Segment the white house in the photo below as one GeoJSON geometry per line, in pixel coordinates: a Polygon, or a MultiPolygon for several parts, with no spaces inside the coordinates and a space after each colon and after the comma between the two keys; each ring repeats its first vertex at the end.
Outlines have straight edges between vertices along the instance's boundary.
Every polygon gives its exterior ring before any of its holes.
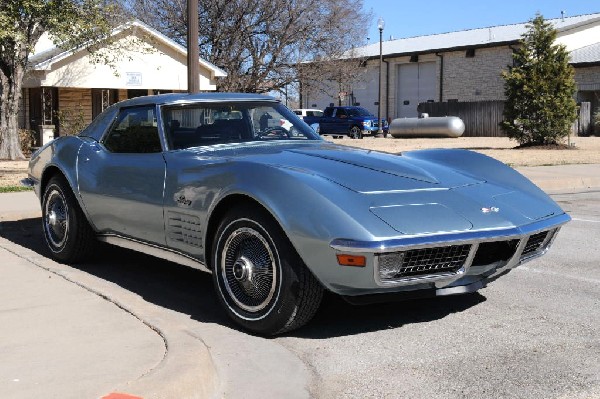
{"type": "MultiPolygon", "coordinates": [[[[94,63],[87,49],[61,50],[45,35],[38,41],[34,53],[30,58],[30,68],[24,82],[23,98],[20,115],[20,124],[22,128],[35,130],[41,134],[43,130],[59,135],[64,122],[73,124],[77,121],[87,124],[97,115],[110,105],[118,101],[142,95],[176,92],[183,92],[187,90],[187,50],[172,40],[140,22],[135,21],[122,26],[112,31],[113,47],[101,49],[110,56],[110,49],[119,48],[123,52],[110,66],[103,63],[94,63]]],[[[217,89],[218,79],[227,75],[223,70],[202,59],[199,59],[200,71],[200,91],[213,91],[217,89]]]]}

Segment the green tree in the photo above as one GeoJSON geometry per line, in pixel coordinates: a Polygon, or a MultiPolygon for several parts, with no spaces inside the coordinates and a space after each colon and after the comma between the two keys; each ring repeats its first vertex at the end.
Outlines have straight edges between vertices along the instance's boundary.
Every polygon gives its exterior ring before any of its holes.
{"type": "Polygon", "coordinates": [[[36,43],[44,32],[48,32],[57,45],[66,50],[85,47],[93,54],[98,48],[98,44],[106,38],[116,20],[118,6],[110,0],[3,0],[0,4],[0,159],[15,159],[24,158],[19,144],[18,125],[18,114],[21,97],[23,79],[27,71],[28,61],[36,43]]]}
{"type": "Polygon", "coordinates": [[[522,144],[544,145],[555,144],[568,135],[572,124],[577,117],[577,107],[574,99],[575,87],[573,68],[569,64],[569,55],[564,45],[556,44],[557,30],[538,13],[527,25],[528,31],[522,36],[521,45],[513,55],[514,65],[504,72],[506,102],[504,110],[504,121],[500,124],[508,136],[522,144]]]}

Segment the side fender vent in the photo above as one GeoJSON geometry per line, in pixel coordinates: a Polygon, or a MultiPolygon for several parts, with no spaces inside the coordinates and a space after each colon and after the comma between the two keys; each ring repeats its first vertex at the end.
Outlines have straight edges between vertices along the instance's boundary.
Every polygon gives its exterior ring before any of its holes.
{"type": "Polygon", "coordinates": [[[187,245],[202,248],[202,228],[200,219],[197,217],[177,212],[169,211],[167,215],[167,235],[170,240],[181,242],[187,245]]]}

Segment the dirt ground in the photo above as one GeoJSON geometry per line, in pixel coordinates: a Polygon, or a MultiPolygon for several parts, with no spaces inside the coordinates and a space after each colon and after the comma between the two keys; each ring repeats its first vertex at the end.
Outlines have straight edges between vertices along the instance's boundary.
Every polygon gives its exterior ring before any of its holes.
{"type": "Polygon", "coordinates": [[[488,155],[512,166],[538,166],[572,164],[600,164],[600,137],[573,137],[570,142],[574,145],[573,149],[564,150],[554,149],[513,149],[519,144],[506,138],[472,137],[450,138],[437,138],[425,139],[421,138],[403,139],[396,139],[388,137],[387,139],[367,137],[362,140],[353,140],[345,137],[341,139],[325,138],[333,142],[368,149],[392,153],[397,153],[411,150],[437,148],[459,148],[473,150],[488,155]]]}
{"type": "MultiPolygon", "coordinates": [[[[367,137],[362,140],[353,140],[346,137],[339,139],[334,139],[330,137],[324,137],[330,141],[345,145],[392,153],[398,153],[411,150],[434,148],[460,148],[473,150],[488,155],[514,167],[523,166],[537,166],[571,164],[600,164],[600,137],[575,137],[570,139],[575,148],[567,150],[515,149],[517,143],[506,138],[471,137],[426,139],[418,138],[411,139],[377,138],[367,137]]],[[[27,161],[0,161],[0,187],[17,186],[20,180],[26,177],[27,161]]]]}

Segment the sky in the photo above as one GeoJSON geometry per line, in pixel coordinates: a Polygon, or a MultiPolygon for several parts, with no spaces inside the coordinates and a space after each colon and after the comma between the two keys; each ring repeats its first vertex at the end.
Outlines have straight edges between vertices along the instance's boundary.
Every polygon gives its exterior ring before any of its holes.
{"type": "Polygon", "coordinates": [[[383,34],[383,40],[389,40],[391,35],[394,39],[469,29],[526,22],[535,16],[536,12],[540,12],[546,19],[557,18],[561,17],[561,10],[565,12],[565,16],[571,16],[594,13],[600,13],[600,0],[428,0],[424,1],[412,0],[364,0],[364,10],[371,10],[373,15],[372,26],[369,30],[369,43],[379,42],[379,33],[377,27],[377,21],[380,16],[384,19],[385,23],[383,34]]]}

